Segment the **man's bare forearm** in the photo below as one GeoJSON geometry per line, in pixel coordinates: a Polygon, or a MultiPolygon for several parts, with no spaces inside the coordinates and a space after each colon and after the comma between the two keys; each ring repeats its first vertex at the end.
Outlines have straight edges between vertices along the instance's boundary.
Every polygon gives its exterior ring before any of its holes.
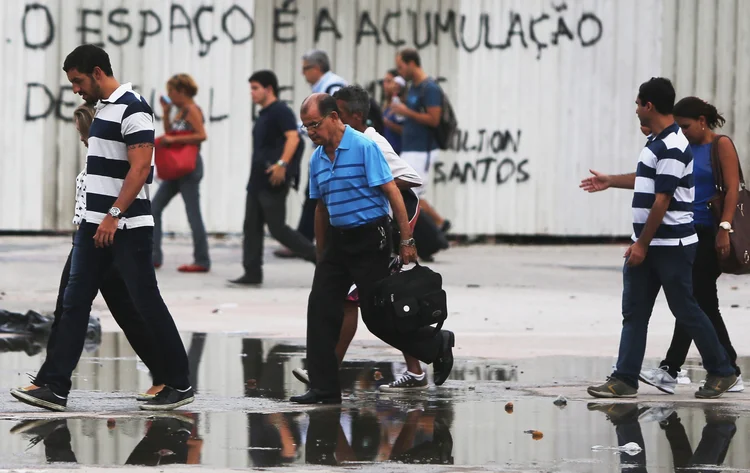
{"type": "Polygon", "coordinates": [[[662,223],[667,211],[672,198],[671,194],[657,193],[645,225],[639,236],[638,240],[644,247],[648,248],[658,229],[662,223]]]}
{"type": "Polygon", "coordinates": [[[436,114],[431,114],[427,112],[419,112],[409,109],[405,113],[406,116],[422,125],[425,125],[431,127],[435,127],[439,124],[440,120],[440,111],[436,114]]]}
{"type": "Polygon", "coordinates": [[[298,146],[300,139],[296,134],[294,137],[287,137],[283,149],[282,154],[280,158],[284,163],[288,164],[292,161],[295,152],[298,146]]]}
{"type": "Polygon", "coordinates": [[[144,185],[151,171],[151,162],[150,157],[153,151],[153,144],[149,143],[142,143],[129,147],[129,153],[137,150],[140,153],[148,152],[149,159],[137,159],[130,160],[130,169],[125,177],[121,191],[113,206],[118,208],[124,213],[130,206],[137,197],[144,185]]]}
{"type": "Polygon", "coordinates": [[[329,217],[327,209],[321,199],[318,199],[315,212],[314,229],[316,244],[316,253],[318,261],[321,260],[325,246],[325,240],[327,231],[329,224],[329,217]]]}
{"type": "Polygon", "coordinates": [[[136,198],[145,184],[150,172],[150,166],[143,168],[137,168],[131,167],[125,179],[120,193],[113,206],[119,208],[123,213],[127,210],[136,198]]]}
{"type": "Polygon", "coordinates": [[[392,181],[382,187],[390,203],[396,221],[400,230],[402,240],[406,240],[412,238],[410,226],[409,227],[407,212],[401,195],[395,183],[392,181]]]}
{"type": "Polygon", "coordinates": [[[636,177],[636,173],[629,173],[631,174],[611,175],[610,178],[610,186],[614,188],[629,189],[634,189],[636,177]]]}

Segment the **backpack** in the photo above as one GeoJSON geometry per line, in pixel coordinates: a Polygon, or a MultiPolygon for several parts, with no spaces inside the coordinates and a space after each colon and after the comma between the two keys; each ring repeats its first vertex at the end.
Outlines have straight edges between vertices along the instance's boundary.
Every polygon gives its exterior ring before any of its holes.
{"type": "Polygon", "coordinates": [[[387,325],[401,333],[410,333],[427,326],[437,324],[434,334],[438,333],[447,317],[447,301],[446,294],[442,287],[442,279],[441,275],[415,262],[415,268],[392,274],[376,283],[373,287],[371,304],[384,316],[387,325]]]}
{"type": "MultiPolygon", "coordinates": [[[[457,118],[450,102],[447,96],[437,81],[433,81],[440,91],[441,95],[441,110],[440,121],[437,127],[432,128],[432,134],[438,146],[441,150],[445,150],[449,149],[453,136],[458,127],[457,118]]],[[[424,89],[420,98],[424,104],[424,89]]]]}

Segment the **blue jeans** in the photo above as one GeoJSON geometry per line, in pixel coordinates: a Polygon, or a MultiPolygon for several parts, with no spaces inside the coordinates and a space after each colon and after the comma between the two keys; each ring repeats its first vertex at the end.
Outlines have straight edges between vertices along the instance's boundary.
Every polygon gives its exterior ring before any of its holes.
{"type": "Polygon", "coordinates": [[[176,180],[163,181],[152,200],[152,213],[155,221],[153,252],[154,263],[159,265],[163,264],[162,241],[162,214],[164,209],[178,193],[182,195],[185,205],[189,224],[191,229],[193,241],[193,262],[198,265],[207,268],[211,267],[207,234],[201,213],[199,188],[204,172],[202,156],[197,157],[196,169],[188,175],[176,180]]]}
{"type": "Polygon", "coordinates": [[[694,340],[703,360],[703,366],[710,375],[729,376],[735,372],[711,322],[698,305],[693,295],[692,280],[692,266],[695,258],[697,245],[668,247],[651,246],[642,265],[632,267],[625,265],[623,272],[623,295],[622,302],[623,324],[617,366],[613,376],[637,388],[638,379],[645,353],[648,325],[658,292],[663,288],[670,309],[676,320],[694,340]]]}
{"type": "Polygon", "coordinates": [[[144,227],[116,231],[113,246],[96,249],[93,238],[99,225],[83,222],[76,233],[71,257],[70,278],[64,290],[63,300],[56,341],[48,350],[44,366],[37,376],[38,385],[48,385],[52,391],[61,396],[67,396],[71,388],[71,376],[82,354],[91,307],[102,281],[113,266],[119,273],[137,311],[132,317],[142,316],[157,342],[157,355],[165,361],[163,382],[173,388],[184,389],[190,386],[188,361],[184,346],[171,315],[161,297],[154,271],[152,255],[153,247],[153,227],[144,227]]]}

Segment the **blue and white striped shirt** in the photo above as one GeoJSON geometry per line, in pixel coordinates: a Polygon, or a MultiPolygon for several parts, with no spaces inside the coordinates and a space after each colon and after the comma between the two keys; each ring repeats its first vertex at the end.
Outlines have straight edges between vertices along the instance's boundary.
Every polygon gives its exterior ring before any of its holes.
{"type": "MultiPolygon", "coordinates": [[[[155,132],[153,111],[145,99],[132,90],[131,84],[127,83],[120,86],[106,99],[97,104],[97,112],[90,128],[89,143],[86,167],[86,203],[85,222],[97,224],[101,223],[121,192],[124,180],[130,169],[127,146],[144,143],[153,144],[155,132]]],[[[120,229],[155,225],[145,184],[134,201],[119,220],[118,225],[120,229]]],[[[154,165],[152,153],[151,171],[146,183],[151,184],[153,177],[154,165]]]]}
{"type": "Polygon", "coordinates": [[[673,246],[695,244],[698,240],[693,223],[693,203],[694,197],[693,168],[693,156],[688,142],[678,124],[674,123],[654,137],[650,137],[640,155],[636,173],[635,190],[632,205],[634,233],[632,237],[634,241],[638,239],[648,218],[657,193],[670,194],[672,198],[665,216],[652,241],[650,246],[673,246]]]}

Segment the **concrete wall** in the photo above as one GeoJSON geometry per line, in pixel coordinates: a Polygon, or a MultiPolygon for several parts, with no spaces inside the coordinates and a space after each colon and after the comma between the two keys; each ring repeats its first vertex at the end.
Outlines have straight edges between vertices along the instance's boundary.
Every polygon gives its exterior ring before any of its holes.
{"type": "MultiPolygon", "coordinates": [[[[202,188],[203,215],[210,232],[240,232],[243,217],[244,189],[249,170],[253,110],[249,98],[247,79],[254,69],[275,69],[284,88],[280,96],[296,109],[310,90],[301,73],[301,55],[313,46],[329,51],[334,70],[348,80],[371,87],[379,98],[378,82],[401,46],[418,46],[427,72],[440,78],[458,114],[460,130],[453,149],[438,156],[430,198],[454,224],[455,232],[467,234],[575,235],[624,235],[629,233],[629,196],[626,191],[588,197],[576,187],[590,167],[611,172],[632,172],[642,142],[632,104],[639,84],[653,75],[665,75],[674,79],[679,96],[697,94],[717,104],[729,121],[726,131],[735,136],[740,152],[750,149],[745,124],[750,116],[750,5],[739,0],[700,2],[696,0],[637,0],[629,2],[581,0],[553,3],[541,0],[267,0],[156,1],[130,0],[8,0],[0,4],[0,60],[8,66],[0,72],[3,101],[2,155],[0,159],[0,230],[71,229],[75,175],[83,165],[85,153],[69,120],[78,102],[60,68],[66,54],[82,42],[103,43],[111,56],[117,78],[134,84],[155,105],[171,73],[189,72],[201,86],[197,99],[207,115],[208,141],[203,148],[206,170],[202,188]]],[[[165,231],[188,231],[183,204],[175,202],[166,210],[165,231]]],[[[287,220],[296,224],[303,197],[300,192],[289,195],[287,220]]]]}

